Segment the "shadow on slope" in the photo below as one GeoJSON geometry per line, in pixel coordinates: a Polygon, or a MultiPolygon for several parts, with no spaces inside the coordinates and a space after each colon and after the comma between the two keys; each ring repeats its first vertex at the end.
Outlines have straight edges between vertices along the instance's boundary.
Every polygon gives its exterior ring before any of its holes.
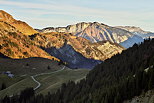
{"type": "Polygon", "coordinates": [[[129,39],[121,43],[120,44],[120,45],[126,48],[132,47],[135,43],[138,44],[144,41],[145,40],[141,37],[137,35],[134,35],[134,36],[127,38],[129,39]]]}
{"type": "Polygon", "coordinates": [[[93,67],[94,67],[98,64],[102,62],[97,60],[91,59],[89,59],[85,57],[79,53],[74,50],[70,45],[66,44],[64,44],[64,46],[58,49],[54,47],[48,48],[43,48],[46,52],[55,57],[63,61],[64,63],[65,61],[68,65],[68,67],[75,69],[80,68],[93,69],[93,67]]]}

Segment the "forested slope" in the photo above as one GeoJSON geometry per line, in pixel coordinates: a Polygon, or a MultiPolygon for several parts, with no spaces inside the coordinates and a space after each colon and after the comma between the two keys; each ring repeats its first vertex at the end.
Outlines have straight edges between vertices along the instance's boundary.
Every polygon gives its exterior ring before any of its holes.
{"type": "MultiPolygon", "coordinates": [[[[136,44],[131,48],[122,52],[122,53],[115,56],[110,59],[106,60],[101,64],[97,66],[87,75],[86,80],[84,79],[79,82],[80,83],[75,84],[75,83],[71,81],[67,84],[63,84],[61,88],[54,94],[49,94],[45,96],[41,95],[26,96],[29,93],[25,92],[22,92],[22,95],[14,97],[10,100],[10,98],[5,98],[2,103],[14,103],[13,100],[17,103],[22,101],[22,103],[121,103],[125,100],[127,100],[133,98],[133,97],[141,94],[141,92],[145,92],[154,88],[154,39],[150,40],[145,40],[143,44],[138,45],[136,44]],[[23,94],[26,95],[22,97],[23,94]]],[[[26,91],[32,92],[34,92],[30,89],[26,91]]]]}

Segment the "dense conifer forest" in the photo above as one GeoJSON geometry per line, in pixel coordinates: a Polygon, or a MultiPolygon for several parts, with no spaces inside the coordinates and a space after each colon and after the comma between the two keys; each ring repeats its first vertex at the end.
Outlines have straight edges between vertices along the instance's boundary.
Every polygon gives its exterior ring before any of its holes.
{"type": "Polygon", "coordinates": [[[42,94],[36,95],[35,94],[33,90],[33,88],[27,88],[26,90],[22,91],[20,95],[11,97],[6,97],[0,101],[2,102],[0,103],[121,103],[125,100],[131,99],[133,97],[139,95],[143,92],[145,92],[154,88],[154,39],[145,40],[144,42],[139,45],[135,44],[133,47],[128,49],[124,51],[120,54],[114,56],[110,59],[106,60],[102,63],[98,65],[92,70],[90,72],[87,76],[86,79],[81,80],[79,83],[75,84],[75,83],[71,81],[66,84],[63,84],[59,90],[56,93],[52,94],[48,93],[48,95],[43,96],[42,94]]]}

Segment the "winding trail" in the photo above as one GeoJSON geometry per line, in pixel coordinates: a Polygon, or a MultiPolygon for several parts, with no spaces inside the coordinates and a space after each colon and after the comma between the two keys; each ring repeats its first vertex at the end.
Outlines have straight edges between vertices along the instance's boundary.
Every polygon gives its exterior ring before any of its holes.
{"type": "Polygon", "coordinates": [[[64,70],[65,69],[65,65],[62,69],[52,72],[48,73],[42,73],[31,76],[32,79],[36,84],[37,82],[37,86],[33,89],[36,90],[39,88],[40,88],[41,84],[41,83],[35,79],[35,77],[43,75],[47,75],[59,72],[64,70]]]}

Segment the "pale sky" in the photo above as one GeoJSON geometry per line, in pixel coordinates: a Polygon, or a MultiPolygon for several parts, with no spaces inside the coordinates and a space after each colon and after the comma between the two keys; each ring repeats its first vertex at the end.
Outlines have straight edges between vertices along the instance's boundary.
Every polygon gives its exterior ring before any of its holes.
{"type": "Polygon", "coordinates": [[[112,26],[135,26],[140,27],[145,30],[154,32],[154,0],[0,0],[0,9],[5,11],[11,14],[16,19],[21,20],[26,22],[34,28],[56,27],[61,26],[66,26],[72,24],[74,24],[80,22],[98,22],[106,24],[112,26]]]}

